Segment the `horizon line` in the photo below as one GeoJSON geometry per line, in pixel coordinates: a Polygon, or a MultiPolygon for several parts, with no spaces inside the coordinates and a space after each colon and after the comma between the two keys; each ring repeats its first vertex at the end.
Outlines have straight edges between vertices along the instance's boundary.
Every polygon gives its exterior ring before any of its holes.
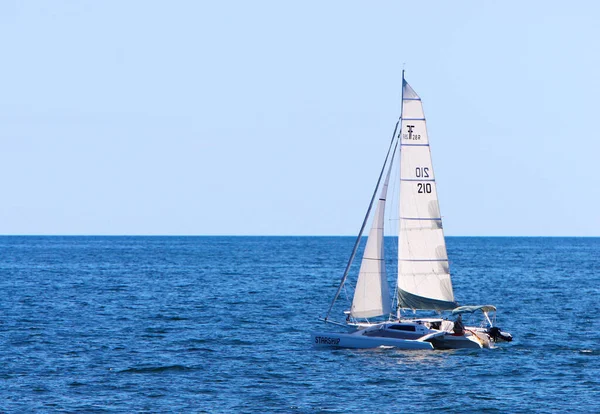
{"type": "MultiPolygon", "coordinates": [[[[318,234],[314,235],[292,234],[287,235],[277,234],[35,234],[0,234],[0,237],[297,237],[351,237],[356,238],[356,235],[336,235],[318,234]]],[[[578,235],[445,235],[444,238],[461,237],[511,238],[599,238],[600,236],[578,235]]],[[[393,237],[397,237],[397,235],[387,235],[386,238],[393,237]]],[[[367,234],[360,237],[366,239],[367,234]]]]}

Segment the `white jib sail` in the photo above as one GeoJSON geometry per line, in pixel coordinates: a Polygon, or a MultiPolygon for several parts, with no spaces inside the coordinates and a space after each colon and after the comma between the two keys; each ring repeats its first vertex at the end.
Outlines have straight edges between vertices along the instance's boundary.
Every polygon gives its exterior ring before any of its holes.
{"type": "Polygon", "coordinates": [[[398,263],[398,306],[403,308],[422,309],[450,309],[456,306],[452,286],[435,180],[424,114],[421,99],[404,80],[403,85],[403,99],[400,160],[400,217],[398,263]]]}
{"type": "Polygon", "coordinates": [[[391,162],[376,208],[373,220],[363,255],[358,278],[351,309],[351,316],[357,318],[369,318],[389,314],[391,310],[390,296],[384,257],[384,217],[387,192],[391,169],[391,162]]]}

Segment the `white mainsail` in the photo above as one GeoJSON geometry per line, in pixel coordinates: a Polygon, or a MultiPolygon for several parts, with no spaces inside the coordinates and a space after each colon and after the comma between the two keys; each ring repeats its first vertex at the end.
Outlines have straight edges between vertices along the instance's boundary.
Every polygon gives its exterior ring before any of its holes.
{"type": "Polygon", "coordinates": [[[400,148],[400,218],[398,260],[398,308],[445,310],[456,307],[449,270],[449,266],[444,237],[425,119],[421,99],[404,79],[403,82],[403,100],[400,148]]]}
{"type": "Polygon", "coordinates": [[[377,205],[365,248],[363,256],[351,309],[351,316],[355,318],[369,318],[389,314],[391,310],[390,296],[384,257],[384,216],[387,191],[390,175],[392,169],[390,165],[377,205]]]}

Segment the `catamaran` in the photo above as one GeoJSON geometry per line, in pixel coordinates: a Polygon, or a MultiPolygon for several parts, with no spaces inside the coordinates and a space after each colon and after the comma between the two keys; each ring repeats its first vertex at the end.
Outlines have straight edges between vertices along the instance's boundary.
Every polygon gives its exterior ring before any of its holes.
{"type": "Polygon", "coordinates": [[[491,305],[459,306],[454,297],[429,142],[421,99],[405,79],[402,71],[402,108],[372,197],[340,284],[323,321],[347,328],[351,332],[312,332],[311,339],[314,346],[359,348],[392,347],[407,349],[443,349],[492,347],[493,342],[512,341],[512,336],[495,325],[496,308],[491,305]],[[392,302],[385,263],[384,234],[385,209],[395,157],[399,157],[399,206],[396,218],[399,222],[397,256],[397,285],[392,302]],[[345,323],[331,321],[330,314],[346,282],[373,207],[375,207],[367,240],[364,250],[351,306],[346,313],[345,323]],[[483,314],[482,322],[475,326],[464,326],[462,316],[476,314],[483,314]],[[427,317],[405,317],[403,311],[428,313],[427,317]],[[449,316],[443,318],[443,312],[450,312],[449,316]]]}

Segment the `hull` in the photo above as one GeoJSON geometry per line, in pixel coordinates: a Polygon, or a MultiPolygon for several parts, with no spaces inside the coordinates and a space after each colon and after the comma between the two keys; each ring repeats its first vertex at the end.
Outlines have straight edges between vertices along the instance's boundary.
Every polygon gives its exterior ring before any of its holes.
{"type": "Polygon", "coordinates": [[[457,336],[450,334],[445,334],[445,335],[436,337],[431,339],[431,343],[432,343],[435,349],[480,349],[484,347],[489,348],[489,343],[487,344],[481,339],[473,335],[466,336],[464,335],[457,336]]]}
{"type": "Polygon", "coordinates": [[[374,337],[362,335],[360,331],[350,334],[327,332],[311,332],[311,340],[314,347],[329,347],[365,349],[383,347],[394,347],[400,349],[411,349],[409,350],[425,349],[430,350],[434,349],[433,345],[429,342],[405,339],[385,337],[374,337]]]}
{"type": "MultiPolygon", "coordinates": [[[[313,332],[311,338],[313,345],[319,347],[364,348],[374,348],[384,346],[394,347],[402,349],[470,349],[491,348],[490,338],[486,333],[468,330],[460,335],[447,330],[429,329],[425,324],[423,320],[406,321],[391,322],[374,324],[351,333],[335,333],[313,332]]],[[[436,322],[435,319],[428,322],[436,322]]]]}

